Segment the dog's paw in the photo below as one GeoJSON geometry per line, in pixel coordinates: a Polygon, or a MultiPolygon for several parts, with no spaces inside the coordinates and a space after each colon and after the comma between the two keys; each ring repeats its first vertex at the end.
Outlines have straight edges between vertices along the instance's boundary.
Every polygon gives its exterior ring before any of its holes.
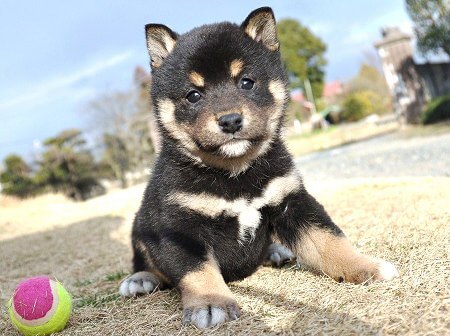
{"type": "Polygon", "coordinates": [[[381,259],[369,257],[364,256],[360,262],[356,262],[348,267],[344,272],[343,276],[337,277],[336,280],[340,282],[348,282],[358,284],[369,284],[378,281],[388,281],[400,276],[395,266],[391,263],[387,261],[381,259]]]}
{"type": "Polygon", "coordinates": [[[377,260],[378,270],[374,278],[375,281],[388,281],[394,279],[394,278],[399,276],[399,273],[396,267],[391,263],[387,261],[380,259],[377,260]]]}
{"type": "Polygon", "coordinates": [[[120,295],[124,297],[129,297],[138,295],[151,293],[153,291],[157,288],[160,282],[156,276],[149,272],[145,272],[143,271],[135,273],[129,277],[122,281],[119,290],[120,295]]]}
{"type": "Polygon", "coordinates": [[[231,302],[224,305],[212,304],[206,304],[193,307],[185,308],[183,311],[183,324],[186,325],[192,324],[201,329],[212,327],[223,323],[228,321],[235,320],[240,317],[240,312],[239,308],[236,303],[231,302]]]}
{"type": "Polygon", "coordinates": [[[264,265],[267,265],[276,267],[280,267],[286,263],[290,262],[295,259],[293,252],[284,246],[280,244],[276,243],[273,243],[269,246],[266,257],[264,261],[264,265]]]}

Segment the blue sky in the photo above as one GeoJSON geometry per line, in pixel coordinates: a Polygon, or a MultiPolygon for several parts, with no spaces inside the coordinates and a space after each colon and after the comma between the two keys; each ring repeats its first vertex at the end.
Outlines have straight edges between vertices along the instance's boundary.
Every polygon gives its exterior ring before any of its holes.
{"type": "Polygon", "coordinates": [[[306,25],[328,45],[326,75],[328,80],[347,80],[356,73],[367,52],[373,52],[373,42],[380,37],[379,28],[388,25],[397,25],[410,33],[411,24],[405,11],[403,0],[351,0],[341,1],[325,0],[305,1],[301,0],[255,1],[120,1],[116,0],[38,1],[1,0],[0,8],[0,161],[8,154],[15,152],[31,160],[39,142],[65,128],[73,127],[87,129],[89,119],[83,108],[90,100],[102,93],[131,88],[133,69],[139,65],[149,70],[149,62],[145,44],[143,27],[148,22],[163,23],[180,33],[202,24],[223,21],[242,22],[251,10],[266,5],[273,7],[277,19],[289,17],[297,19],[306,25]]]}

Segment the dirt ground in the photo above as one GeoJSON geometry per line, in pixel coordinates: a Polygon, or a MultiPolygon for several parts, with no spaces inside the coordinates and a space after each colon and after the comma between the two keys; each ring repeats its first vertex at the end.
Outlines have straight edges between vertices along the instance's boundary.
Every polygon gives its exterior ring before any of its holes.
{"type": "Polygon", "coordinates": [[[116,191],[84,203],[71,202],[58,195],[48,195],[20,202],[9,198],[0,198],[0,335],[18,335],[11,326],[7,317],[6,304],[18,281],[44,273],[60,280],[73,296],[74,310],[67,328],[57,335],[259,335],[263,334],[318,335],[450,335],[450,177],[415,178],[394,179],[362,179],[310,184],[309,189],[326,207],[332,216],[361,251],[390,260],[399,267],[400,277],[390,282],[361,286],[336,283],[327,277],[314,275],[296,266],[287,267],[282,270],[262,267],[250,278],[230,284],[242,309],[242,318],[208,331],[200,331],[192,327],[182,327],[180,298],[176,290],[156,292],[149,296],[125,300],[117,295],[119,281],[129,273],[131,256],[129,237],[132,217],[138,206],[144,185],[116,191]]]}

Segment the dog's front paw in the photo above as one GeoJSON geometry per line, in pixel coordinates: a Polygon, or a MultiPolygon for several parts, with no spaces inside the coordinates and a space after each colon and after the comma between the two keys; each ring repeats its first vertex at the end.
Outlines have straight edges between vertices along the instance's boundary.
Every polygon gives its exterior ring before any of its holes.
{"type": "Polygon", "coordinates": [[[378,268],[377,272],[374,277],[375,282],[376,281],[388,281],[394,279],[394,278],[399,276],[399,274],[397,268],[391,263],[387,261],[381,259],[377,259],[376,262],[378,266],[378,268]]]}
{"type": "Polygon", "coordinates": [[[120,295],[124,297],[128,297],[135,296],[141,294],[147,294],[152,292],[160,283],[159,279],[153,274],[149,272],[141,271],[143,272],[138,272],[125,279],[121,284],[119,290],[120,295]]]}
{"type": "Polygon", "coordinates": [[[213,303],[209,303],[201,304],[197,306],[188,307],[184,308],[183,313],[183,324],[185,325],[192,324],[201,329],[212,327],[223,323],[229,321],[239,318],[240,314],[239,308],[235,302],[228,302],[221,304],[213,303]]]}

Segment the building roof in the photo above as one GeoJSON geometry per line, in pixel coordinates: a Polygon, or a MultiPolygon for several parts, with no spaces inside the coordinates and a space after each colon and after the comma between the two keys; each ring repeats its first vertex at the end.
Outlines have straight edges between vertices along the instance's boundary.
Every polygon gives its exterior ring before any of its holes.
{"type": "Polygon", "coordinates": [[[302,91],[298,90],[293,90],[291,93],[291,98],[292,100],[300,103],[306,101],[306,100],[302,91]]]}
{"type": "Polygon", "coordinates": [[[327,98],[328,97],[334,97],[342,93],[343,91],[343,86],[341,82],[337,80],[336,80],[325,84],[323,90],[323,97],[327,98]]]}
{"type": "Polygon", "coordinates": [[[384,45],[394,42],[402,40],[410,40],[411,38],[412,37],[408,34],[403,32],[398,28],[400,27],[385,27],[381,29],[381,33],[383,38],[375,43],[374,45],[376,48],[380,48],[384,45]]]}
{"type": "MultiPolygon", "coordinates": [[[[326,83],[324,86],[322,94],[322,97],[327,98],[335,97],[343,92],[343,84],[338,80],[337,80],[326,83]]],[[[302,103],[306,101],[308,101],[307,100],[302,91],[298,89],[291,91],[291,99],[296,102],[302,103]]]]}

